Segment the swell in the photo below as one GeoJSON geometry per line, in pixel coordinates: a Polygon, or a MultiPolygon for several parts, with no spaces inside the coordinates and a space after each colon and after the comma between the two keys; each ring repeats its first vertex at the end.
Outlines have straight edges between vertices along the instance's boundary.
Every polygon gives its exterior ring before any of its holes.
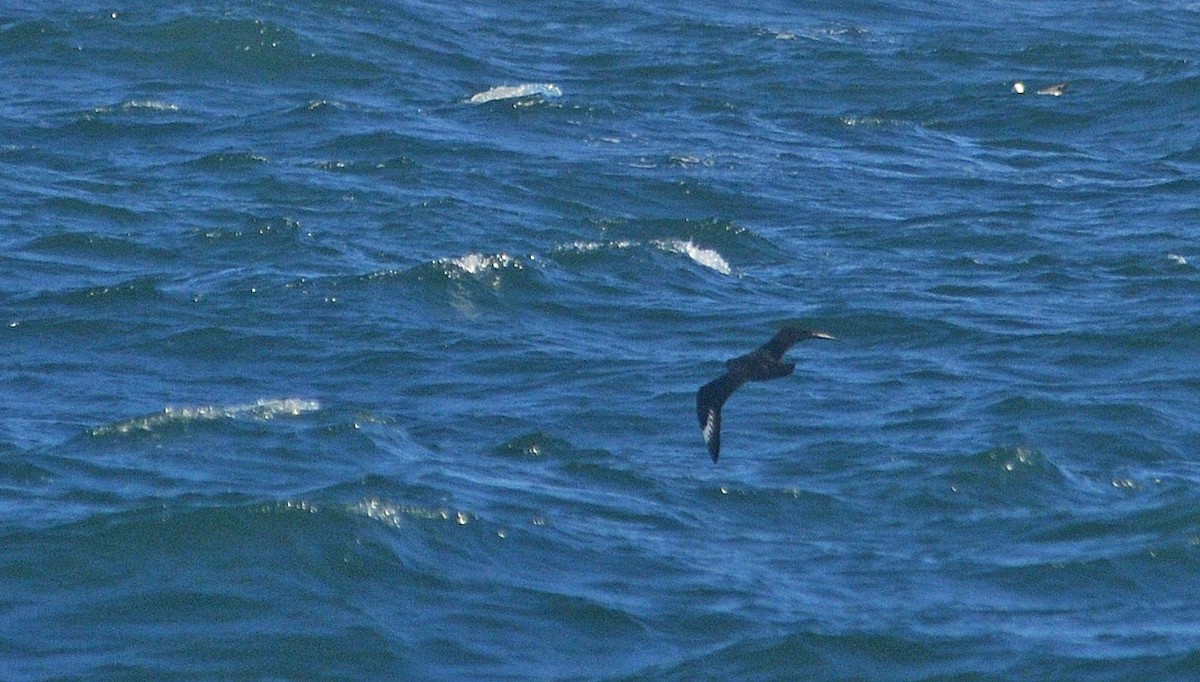
{"type": "Polygon", "coordinates": [[[867,631],[839,633],[805,630],[793,633],[749,639],[710,653],[706,653],[669,664],[652,666],[633,674],[605,675],[598,680],[689,680],[712,675],[726,679],[763,680],[791,680],[799,670],[807,680],[898,679],[921,681],[958,679],[985,682],[1012,682],[1042,677],[1048,669],[1068,669],[1088,675],[1089,679],[1122,680],[1148,673],[1166,678],[1183,676],[1200,658],[1196,652],[1186,650],[1119,656],[1080,653],[1067,648],[1051,651],[1016,650],[1015,646],[999,643],[985,633],[959,637],[932,637],[916,632],[900,635],[867,631]]]}

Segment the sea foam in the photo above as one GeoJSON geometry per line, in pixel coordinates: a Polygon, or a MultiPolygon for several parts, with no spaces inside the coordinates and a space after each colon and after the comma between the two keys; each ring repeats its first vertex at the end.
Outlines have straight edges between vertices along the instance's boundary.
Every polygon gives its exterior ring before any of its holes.
{"type": "Polygon", "coordinates": [[[696,263],[725,275],[732,275],[732,269],[727,261],[716,250],[700,247],[690,240],[662,240],[653,242],[657,246],[667,251],[684,254],[696,263]]]}
{"type": "Polygon", "coordinates": [[[447,270],[446,274],[453,277],[456,271],[477,275],[492,270],[497,270],[510,267],[519,269],[523,267],[522,261],[507,254],[501,253],[491,255],[480,253],[472,253],[456,258],[443,258],[436,262],[440,264],[454,266],[455,269],[447,270]]]}
{"type": "Polygon", "coordinates": [[[535,96],[554,98],[562,96],[562,90],[557,86],[550,83],[528,83],[515,86],[497,86],[485,91],[476,94],[469,98],[468,103],[479,104],[500,100],[514,99],[535,96]]]}
{"type": "Polygon", "coordinates": [[[628,240],[601,242],[578,241],[570,244],[559,246],[557,251],[572,251],[580,253],[594,252],[603,249],[626,249],[639,246],[648,245],[666,252],[685,255],[694,262],[724,275],[732,275],[732,268],[720,253],[713,249],[702,247],[689,240],[653,240],[645,243],[628,240]]]}
{"type": "Polygon", "coordinates": [[[284,399],[259,399],[253,403],[222,406],[199,406],[181,407],[169,406],[159,412],[114,424],[97,427],[91,431],[92,435],[124,434],[141,431],[148,432],[173,424],[226,419],[247,419],[261,421],[287,416],[298,416],[304,413],[320,410],[319,401],[294,398],[284,399]]]}

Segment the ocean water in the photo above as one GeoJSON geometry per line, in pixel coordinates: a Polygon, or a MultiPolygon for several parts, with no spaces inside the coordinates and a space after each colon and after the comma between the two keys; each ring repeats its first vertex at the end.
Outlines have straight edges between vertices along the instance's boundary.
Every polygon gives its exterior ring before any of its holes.
{"type": "Polygon", "coordinates": [[[1200,124],[1199,7],[1194,3],[800,2],[280,2],[159,3],[131,0],[114,5],[37,2],[0,5],[0,679],[13,680],[1200,680],[1200,124]],[[795,375],[742,388],[725,407],[722,460],[710,462],[695,420],[694,391],[788,322],[837,335],[794,348],[795,375]]]}

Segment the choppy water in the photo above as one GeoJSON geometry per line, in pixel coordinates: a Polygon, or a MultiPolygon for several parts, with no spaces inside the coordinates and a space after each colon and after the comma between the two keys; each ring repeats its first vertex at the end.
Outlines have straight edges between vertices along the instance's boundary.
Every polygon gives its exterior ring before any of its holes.
{"type": "Polygon", "coordinates": [[[1192,3],[744,3],[234,2],[180,7],[136,1],[110,8],[4,4],[0,15],[0,676],[6,679],[1191,680],[1200,675],[1200,270],[1200,72],[1195,51],[1200,12],[1192,3]],[[742,389],[726,406],[723,459],[710,463],[694,419],[694,390],[790,320],[839,336],[795,348],[795,376],[742,389]],[[1066,80],[1062,97],[1035,93],[1066,80]]]}

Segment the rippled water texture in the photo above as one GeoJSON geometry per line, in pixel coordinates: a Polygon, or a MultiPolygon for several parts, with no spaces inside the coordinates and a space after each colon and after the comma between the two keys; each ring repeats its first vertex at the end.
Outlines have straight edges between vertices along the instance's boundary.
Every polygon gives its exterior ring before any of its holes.
{"type": "Polygon", "coordinates": [[[101,10],[40,2],[0,7],[0,679],[1193,680],[1200,669],[1200,428],[1200,221],[1199,11],[1187,3],[848,3],[291,3],[151,4],[137,1],[101,10]],[[838,340],[797,345],[792,377],[742,387],[725,406],[720,463],[709,461],[695,418],[695,390],[789,322],[832,333],[838,340]]]}

